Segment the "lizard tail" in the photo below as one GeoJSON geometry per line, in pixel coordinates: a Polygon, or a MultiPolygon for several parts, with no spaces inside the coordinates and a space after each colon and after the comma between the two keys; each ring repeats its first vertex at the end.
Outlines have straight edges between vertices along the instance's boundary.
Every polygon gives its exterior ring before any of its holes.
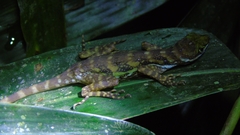
{"type": "Polygon", "coordinates": [[[11,103],[28,96],[33,94],[50,90],[71,84],[76,82],[76,80],[68,76],[66,72],[65,72],[60,75],[49,80],[47,80],[43,82],[36,84],[33,85],[27,88],[22,89],[13,94],[9,96],[4,98],[5,99],[0,100],[0,102],[11,103]]]}

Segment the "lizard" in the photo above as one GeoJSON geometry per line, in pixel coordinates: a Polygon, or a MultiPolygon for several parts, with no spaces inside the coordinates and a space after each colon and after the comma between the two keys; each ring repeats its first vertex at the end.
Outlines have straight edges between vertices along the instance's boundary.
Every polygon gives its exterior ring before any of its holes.
{"type": "Polygon", "coordinates": [[[156,45],[150,43],[146,41],[142,42],[142,50],[122,51],[116,51],[115,45],[126,41],[124,40],[117,41],[106,45],[93,48],[80,52],[79,57],[85,59],[79,62],[78,62],[62,73],[51,79],[33,85],[27,88],[21,89],[13,94],[2,99],[0,102],[12,103],[27,96],[46,91],[66,86],[71,84],[80,83],[85,85],[79,93],[84,99],[77,103],[75,103],[72,107],[74,110],[76,106],[84,103],[90,96],[105,97],[115,99],[123,99],[131,96],[130,94],[120,95],[125,92],[122,90],[116,91],[113,87],[118,85],[120,80],[121,80],[121,76],[127,77],[132,75],[132,73],[139,73],[147,76],[152,78],[156,80],[160,83],[164,85],[178,85],[185,84],[185,81],[175,81],[173,80],[180,75],[162,75],[165,71],[179,65],[185,65],[190,63],[196,60],[203,55],[208,45],[210,38],[206,35],[202,35],[194,33],[189,33],[174,45],[167,48],[161,48],[156,45]],[[107,87],[108,88],[112,88],[114,89],[106,91],[107,87]]]}

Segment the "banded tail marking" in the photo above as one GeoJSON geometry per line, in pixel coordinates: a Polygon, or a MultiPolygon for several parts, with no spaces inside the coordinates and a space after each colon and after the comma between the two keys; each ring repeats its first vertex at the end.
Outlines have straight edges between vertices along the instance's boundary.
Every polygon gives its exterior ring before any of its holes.
{"type": "Polygon", "coordinates": [[[9,96],[4,98],[5,99],[0,100],[0,102],[11,103],[28,96],[31,95],[41,92],[47,91],[50,90],[64,86],[69,85],[67,84],[77,83],[76,80],[68,76],[67,77],[67,72],[62,73],[64,74],[58,75],[58,76],[40,83],[36,84],[33,85],[27,88],[22,89],[16,92],[9,96]]]}

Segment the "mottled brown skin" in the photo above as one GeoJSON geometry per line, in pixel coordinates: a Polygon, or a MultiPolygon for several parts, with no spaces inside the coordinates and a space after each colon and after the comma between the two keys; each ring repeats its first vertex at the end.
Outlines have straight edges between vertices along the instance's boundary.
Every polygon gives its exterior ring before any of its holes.
{"type": "Polygon", "coordinates": [[[10,103],[25,97],[36,93],[45,91],[65,86],[70,84],[79,83],[87,85],[82,88],[81,96],[85,97],[82,101],[73,105],[73,109],[84,102],[91,96],[95,96],[106,97],[116,99],[122,99],[130,96],[128,93],[124,96],[120,96],[120,93],[125,92],[122,90],[117,92],[114,88],[112,91],[101,91],[107,88],[111,88],[119,84],[119,76],[127,76],[131,74],[131,72],[139,72],[155,79],[164,85],[173,85],[184,84],[184,81],[175,82],[174,79],[177,76],[169,75],[162,75],[162,73],[171,68],[180,65],[184,65],[189,63],[199,58],[204,52],[207,47],[209,41],[209,37],[205,35],[200,35],[195,33],[191,33],[179,41],[173,46],[165,49],[160,48],[147,42],[142,42],[142,51],[121,51],[115,52],[115,45],[125,41],[122,40],[100,47],[95,48],[81,52],[79,55],[82,58],[87,58],[87,59],[77,63],[61,74],[51,79],[38,84],[33,85],[28,88],[22,89],[15,93],[1,100],[0,102],[8,102],[10,103]]]}

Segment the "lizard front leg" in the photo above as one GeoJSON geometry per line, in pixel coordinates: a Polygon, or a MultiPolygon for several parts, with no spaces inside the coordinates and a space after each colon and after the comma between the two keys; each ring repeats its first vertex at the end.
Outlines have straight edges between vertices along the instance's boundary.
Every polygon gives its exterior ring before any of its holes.
{"type": "Polygon", "coordinates": [[[149,51],[150,50],[161,50],[162,48],[158,46],[145,41],[143,42],[142,42],[141,46],[143,50],[149,51]]]}
{"type": "Polygon", "coordinates": [[[105,55],[103,54],[108,54],[116,50],[115,45],[123,42],[127,40],[118,40],[120,41],[116,41],[102,46],[97,46],[93,48],[88,49],[79,53],[79,57],[82,58],[86,58],[96,56],[105,55]]]}
{"type": "Polygon", "coordinates": [[[178,81],[174,81],[175,78],[181,76],[179,75],[171,75],[173,74],[167,75],[163,75],[161,74],[167,70],[168,69],[157,65],[143,65],[138,68],[138,72],[142,73],[157,80],[158,81],[162,84],[165,85],[169,85],[173,86],[178,85],[185,84],[185,81],[184,80],[178,81]]]}

